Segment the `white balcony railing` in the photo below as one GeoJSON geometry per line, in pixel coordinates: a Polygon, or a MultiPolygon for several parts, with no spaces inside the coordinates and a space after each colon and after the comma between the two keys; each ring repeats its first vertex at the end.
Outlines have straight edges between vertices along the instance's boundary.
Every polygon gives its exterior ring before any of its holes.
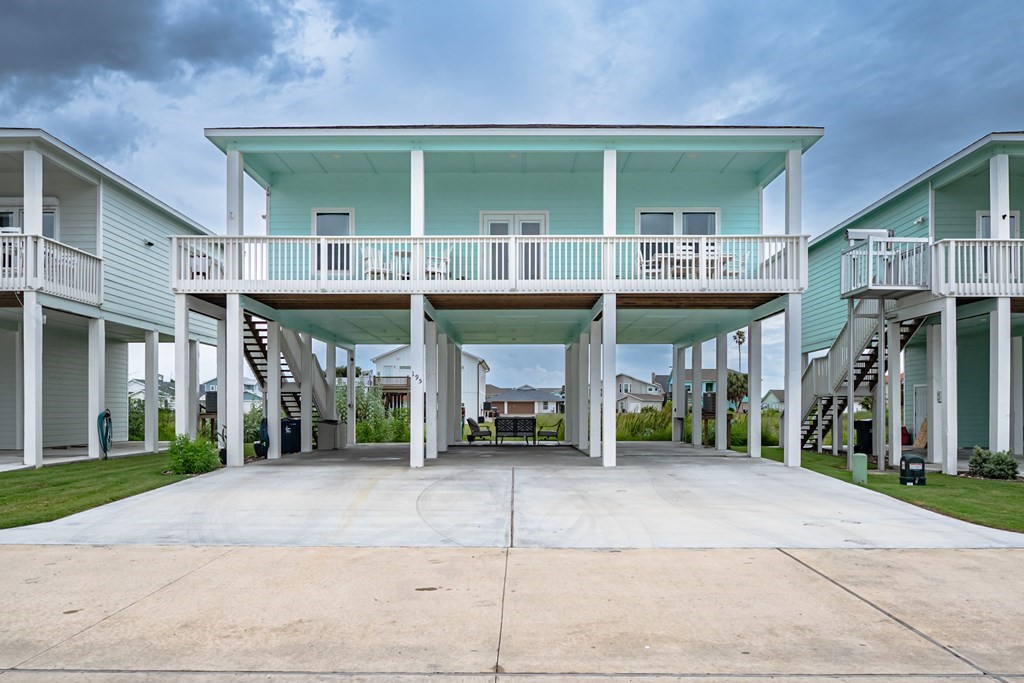
{"type": "Polygon", "coordinates": [[[936,280],[934,290],[936,294],[967,297],[1024,296],[1024,240],[966,239],[952,239],[938,242],[935,246],[936,280]]]}
{"type": "Polygon", "coordinates": [[[806,287],[807,244],[804,236],[685,237],[681,236],[605,236],[340,237],[172,237],[172,289],[184,293],[406,293],[421,292],[440,293],[698,292],[721,293],[800,292],[806,287]]]}
{"type": "Polygon", "coordinates": [[[927,291],[931,289],[931,247],[928,238],[870,238],[853,245],[841,254],[841,295],[846,296],[870,293],[895,294],[900,292],[927,291]]]}
{"type": "Polygon", "coordinates": [[[102,259],[54,240],[40,236],[14,235],[0,235],[0,290],[13,291],[33,290],[88,304],[98,305],[102,303],[102,259]]]}

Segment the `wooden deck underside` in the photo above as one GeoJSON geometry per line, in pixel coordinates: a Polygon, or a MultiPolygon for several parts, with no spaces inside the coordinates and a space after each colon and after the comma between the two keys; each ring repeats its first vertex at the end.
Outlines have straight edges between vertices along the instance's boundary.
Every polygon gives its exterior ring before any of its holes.
{"type": "MultiPolygon", "coordinates": [[[[428,302],[437,310],[588,310],[594,307],[600,299],[600,293],[587,294],[426,294],[428,302]]],[[[405,310],[409,308],[410,296],[405,294],[250,294],[249,298],[278,310],[405,310]]],[[[617,295],[617,307],[621,309],[754,309],[777,298],[780,294],[700,294],[630,293],[617,295]]],[[[219,306],[225,305],[225,296],[221,294],[200,294],[193,296],[219,306]]]]}

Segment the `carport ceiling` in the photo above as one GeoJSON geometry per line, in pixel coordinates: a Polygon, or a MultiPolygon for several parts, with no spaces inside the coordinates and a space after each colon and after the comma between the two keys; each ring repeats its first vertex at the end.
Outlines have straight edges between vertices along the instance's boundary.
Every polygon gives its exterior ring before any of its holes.
{"type": "Polygon", "coordinates": [[[466,344],[563,344],[569,341],[590,318],[590,310],[446,310],[437,312],[440,319],[451,326],[459,340],[466,344]]]}

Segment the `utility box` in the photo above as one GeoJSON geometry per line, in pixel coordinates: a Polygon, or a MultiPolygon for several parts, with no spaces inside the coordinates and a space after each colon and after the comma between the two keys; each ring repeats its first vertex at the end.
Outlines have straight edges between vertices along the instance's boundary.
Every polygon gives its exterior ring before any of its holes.
{"type": "Polygon", "coordinates": [[[926,485],[926,481],[925,462],[923,457],[918,455],[904,455],[900,461],[900,484],[905,485],[926,485]]]}
{"type": "Polygon", "coordinates": [[[297,453],[301,451],[301,420],[293,418],[282,418],[281,423],[281,446],[280,450],[281,454],[297,453]]]}
{"type": "Polygon", "coordinates": [[[339,420],[321,420],[318,426],[317,433],[317,450],[335,450],[337,447],[337,429],[339,424],[339,420]]]}
{"type": "Polygon", "coordinates": [[[873,420],[865,419],[867,420],[855,420],[854,425],[857,451],[869,455],[874,455],[873,446],[873,420]]]}

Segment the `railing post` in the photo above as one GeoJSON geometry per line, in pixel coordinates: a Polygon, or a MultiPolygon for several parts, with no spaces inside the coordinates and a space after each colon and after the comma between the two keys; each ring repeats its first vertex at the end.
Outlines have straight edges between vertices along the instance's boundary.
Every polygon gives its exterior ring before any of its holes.
{"type": "Polygon", "coordinates": [[[330,265],[329,260],[329,256],[327,248],[327,241],[326,237],[320,237],[318,241],[317,247],[319,251],[318,256],[318,263],[320,267],[320,285],[321,291],[326,292],[328,288],[328,277],[330,265]]]}
{"type": "Polygon", "coordinates": [[[510,234],[509,238],[508,259],[509,279],[510,289],[515,292],[518,288],[519,265],[518,250],[518,240],[516,236],[510,234]]]}
{"type": "Polygon", "coordinates": [[[175,292],[178,290],[179,272],[182,266],[182,260],[179,248],[179,238],[176,236],[171,236],[171,261],[170,284],[171,290],[175,292]]]}
{"type": "Polygon", "coordinates": [[[697,262],[699,274],[700,289],[705,291],[708,287],[707,278],[707,267],[708,263],[707,256],[707,242],[704,236],[698,238],[698,245],[697,262]]]}

